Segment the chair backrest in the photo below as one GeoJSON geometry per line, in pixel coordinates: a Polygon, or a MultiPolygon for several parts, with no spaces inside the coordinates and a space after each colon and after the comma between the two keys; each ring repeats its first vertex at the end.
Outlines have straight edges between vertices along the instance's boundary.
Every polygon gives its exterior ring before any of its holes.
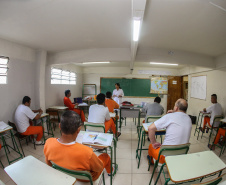
{"type": "Polygon", "coordinates": [[[160,149],[159,156],[157,157],[160,157],[160,155],[170,156],[175,155],[187,154],[188,151],[190,146],[190,143],[185,143],[187,144],[175,145],[162,145],[160,149]]]}
{"type": "Polygon", "coordinates": [[[140,118],[140,109],[135,109],[121,108],[120,111],[121,116],[120,114],[121,117],[136,118],[140,118]]]}
{"type": "Polygon", "coordinates": [[[12,122],[8,121],[8,123],[12,128],[13,126],[13,130],[17,132],[18,132],[17,129],[16,125],[12,122]]]}
{"type": "Polygon", "coordinates": [[[52,167],[58,170],[68,174],[71,176],[76,177],[74,178],[82,180],[86,180],[90,181],[91,185],[93,185],[92,177],[90,173],[91,172],[86,171],[82,171],[70,170],[62,167],[58,165],[51,161],[52,165],[52,167]]]}
{"type": "Polygon", "coordinates": [[[149,115],[151,116],[147,116],[147,123],[154,122],[162,117],[161,115],[157,116],[149,115]]]}
{"type": "Polygon", "coordinates": [[[224,116],[222,115],[216,115],[213,120],[213,124],[212,127],[218,127],[220,123],[220,120],[224,118],[224,116]]]}
{"type": "Polygon", "coordinates": [[[226,184],[226,181],[224,181],[221,183],[220,183],[222,180],[222,178],[226,173],[224,174],[219,177],[212,179],[208,181],[195,184],[192,183],[192,185],[215,185],[217,184],[221,185],[226,184]]]}
{"type": "Polygon", "coordinates": [[[84,127],[86,132],[86,130],[90,131],[99,132],[105,133],[105,124],[103,123],[96,123],[88,122],[84,122],[84,127]]]}

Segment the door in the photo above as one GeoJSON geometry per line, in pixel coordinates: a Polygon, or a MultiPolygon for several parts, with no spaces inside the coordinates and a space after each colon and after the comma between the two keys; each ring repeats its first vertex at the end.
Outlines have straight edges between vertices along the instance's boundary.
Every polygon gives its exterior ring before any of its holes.
{"type": "Polygon", "coordinates": [[[182,98],[182,77],[176,76],[172,76],[174,77],[168,77],[168,91],[167,106],[167,110],[169,110],[173,109],[176,101],[180,98],[182,98]]]}

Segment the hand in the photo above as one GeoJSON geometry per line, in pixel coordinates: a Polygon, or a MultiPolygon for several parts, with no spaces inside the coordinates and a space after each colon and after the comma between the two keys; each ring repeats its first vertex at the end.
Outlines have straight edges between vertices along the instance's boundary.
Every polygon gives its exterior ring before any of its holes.
{"type": "Polygon", "coordinates": [[[40,108],[39,110],[38,108],[38,112],[42,112],[44,111],[40,108]]]}
{"type": "Polygon", "coordinates": [[[122,97],[120,94],[118,97],[122,97]]]}
{"type": "Polygon", "coordinates": [[[152,145],[154,149],[160,148],[162,144],[157,142],[153,144],[152,145]]]}
{"type": "Polygon", "coordinates": [[[168,110],[167,113],[173,113],[175,111],[171,110],[168,110]]]}
{"type": "Polygon", "coordinates": [[[206,108],[205,109],[204,107],[203,112],[206,112],[206,108]]]}
{"type": "Polygon", "coordinates": [[[78,103],[75,103],[75,105],[78,105],[78,103]]]}
{"type": "Polygon", "coordinates": [[[116,97],[116,95],[114,95],[111,97],[116,97]]]}

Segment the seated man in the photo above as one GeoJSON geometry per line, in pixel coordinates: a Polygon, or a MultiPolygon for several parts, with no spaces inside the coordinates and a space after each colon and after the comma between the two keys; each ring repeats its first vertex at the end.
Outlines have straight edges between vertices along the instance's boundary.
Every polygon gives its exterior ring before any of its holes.
{"type": "MultiPolygon", "coordinates": [[[[157,161],[161,145],[160,143],[156,142],[155,135],[156,130],[160,130],[166,128],[166,132],[165,137],[163,144],[164,145],[176,145],[185,144],[189,142],[190,137],[191,133],[192,125],[190,117],[186,114],[186,112],[188,105],[185,99],[178,99],[176,102],[173,110],[169,110],[167,115],[164,116],[149,126],[148,130],[149,136],[151,143],[149,146],[149,150],[148,152],[150,157],[153,157],[157,161]]],[[[160,158],[160,163],[164,163],[165,161],[165,156],[161,155],[160,158]]]]}
{"type": "Polygon", "coordinates": [[[142,111],[146,113],[145,122],[147,122],[147,117],[150,116],[158,116],[163,114],[164,112],[164,108],[160,105],[161,99],[160,97],[156,97],[154,100],[154,103],[150,104],[148,104],[144,107],[142,111]]]}
{"type": "Polygon", "coordinates": [[[78,109],[74,108],[75,106],[76,105],[72,103],[69,97],[71,96],[71,94],[70,90],[66,90],[65,93],[64,101],[64,105],[69,108],[69,110],[75,111],[75,112],[79,114],[82,122],[83,122],[87,121],[85,120],[85,116],[83,110],[78,109]]]}
{"type": "Polygon", "coordinates": [[[115,102],[112,98],[112,94],[109,90],[106,94],[105,104],[108,108],[110,113],[111,112],[114,112],[114,109],[119,109],[119,104],[115,102]]]}
{"type": "MultiPolygon", "coordinates": [[[[105,132],[107,132],[111,127],[111,129],[114,134],[116,134],[116,127],[112,119],[110,119],[110,116],[108,108],[105,105],[105,95],[102,93],[101,93],[97,95],[97,103],[99,104],[92,105],[90,106],[89,111],[88,122],[97,123],[104,123],[105,125],[105,132]]],[[[118,136],[122,133],[118,132],[118,136]]]]}
{"type": "MultiPolygon", "coordinates": [[[[221,105],[217,102],[217,96],[216,94],[212,94],[211,97],[211,103],[212,103],[214,104],[208,107],[209,108],[204,108],[203,111],[205,113],[210,113],[211,115],[211,117],[207,116],[204,117],[204,122],[203,127],[198,128],[203,132],[205,131],[205,126],[208,124],[209,127],[212,127],[214,118],[217,115],[222,115],[223,113],[221,105]]],[[[213,125],[217,127],[220,123],[218,122],[213,125]]],[[[208,130],[207,131],[208,133],[208,130]]]]}
{"type": "Polygon", "coordinates": [[[30,126],[29,119],[31,120],[36,119],[34,120],[38,120],[43,112],[41,109],[32,111],[30,108],[31,100],[31,98],[27,96],[25,96],[22,101],[22,104],[17,107],[15,114],[15,124],[19,133],[22,135],[32,135],[37,134],[36,142],[35,143],[36,145],[40,145],[44,144],[41,140],[41,139],[43,135],[43,127],[41,126],[30,126]]]}
{"type": "Polygon", "coordinates": [[[225,139],[226,129],[222,128],[219,128],[218,132],[217,133],[216,137],[214,141],[214,144],[213,145],[209,144],[208,143],[208,147],[212,150],[215,150],[215,145],[219,142],[221,137],[223,137],[223,141],[225,141],[225,139]]]}
{"type": "Polygon", "coordinates": [[[98,156],[94,153],[92,148],[89,147],[76,142],[76,139],[81,129],[80,124],[80,118],[78,114],[70,110],[63,113],[59,126],[62,133],[60,138],[49,138],[46,142],[44,148],[44,152],[46,163],[50,166],[52,166],[51,161],[60,166],[72,170],[89,171],[91,174],[94,182],[99,177],[105,167],[107,173],[110,173],[111,167],[111,160],[108,154],[104,153],[98,156]]]}

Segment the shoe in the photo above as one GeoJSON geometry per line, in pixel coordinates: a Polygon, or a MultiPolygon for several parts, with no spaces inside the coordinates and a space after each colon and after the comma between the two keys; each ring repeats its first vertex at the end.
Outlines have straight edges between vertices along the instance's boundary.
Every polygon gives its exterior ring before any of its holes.
{"type": "MultiPolygon", "coordinates": [[[[112,174],[115,174],[118,169],[119,168],[115,169],[113,166],[112,169],[112,174]]],[[[111,176],[111,173],[108,173],[108,176],[111,176]]]]}
{"type": "Polygon", "coordinates": [[[209,129],[210,128],[207,128],[206,133],[208,133],[209,129]]]}
{"type": "Polygon", "coordinates": [[[117,135],[117,137],[120,137],[121,133],[122,132],[118,132],[117,135]]]}
{"type": "Polygon", "coordinates": [[[36,140],[35,145],[44,145],[44,142],[42,141],[37,141],[36,140]]]}
{"type": "Polygon", "coordinates": [[[199,127],[199,130],[203,133],[206,131],[201,127],[199,127]]]}
{"type": "Polygon", "coordinates": [[[208,147],[209,149],[214,151],[215,149],[215,145],[208,144],[208,147]]]}
{"type": "Polygon", "coordinates": [[[148,136],[147,140],[150,141],[150,138],[148,136]]]}
{"type": "Polygon", "coordinates": [[[149,164],[154,165],[154,162],[152,158],[152,161],[149,155],[147,155],[147,157],[149,164]]]}

